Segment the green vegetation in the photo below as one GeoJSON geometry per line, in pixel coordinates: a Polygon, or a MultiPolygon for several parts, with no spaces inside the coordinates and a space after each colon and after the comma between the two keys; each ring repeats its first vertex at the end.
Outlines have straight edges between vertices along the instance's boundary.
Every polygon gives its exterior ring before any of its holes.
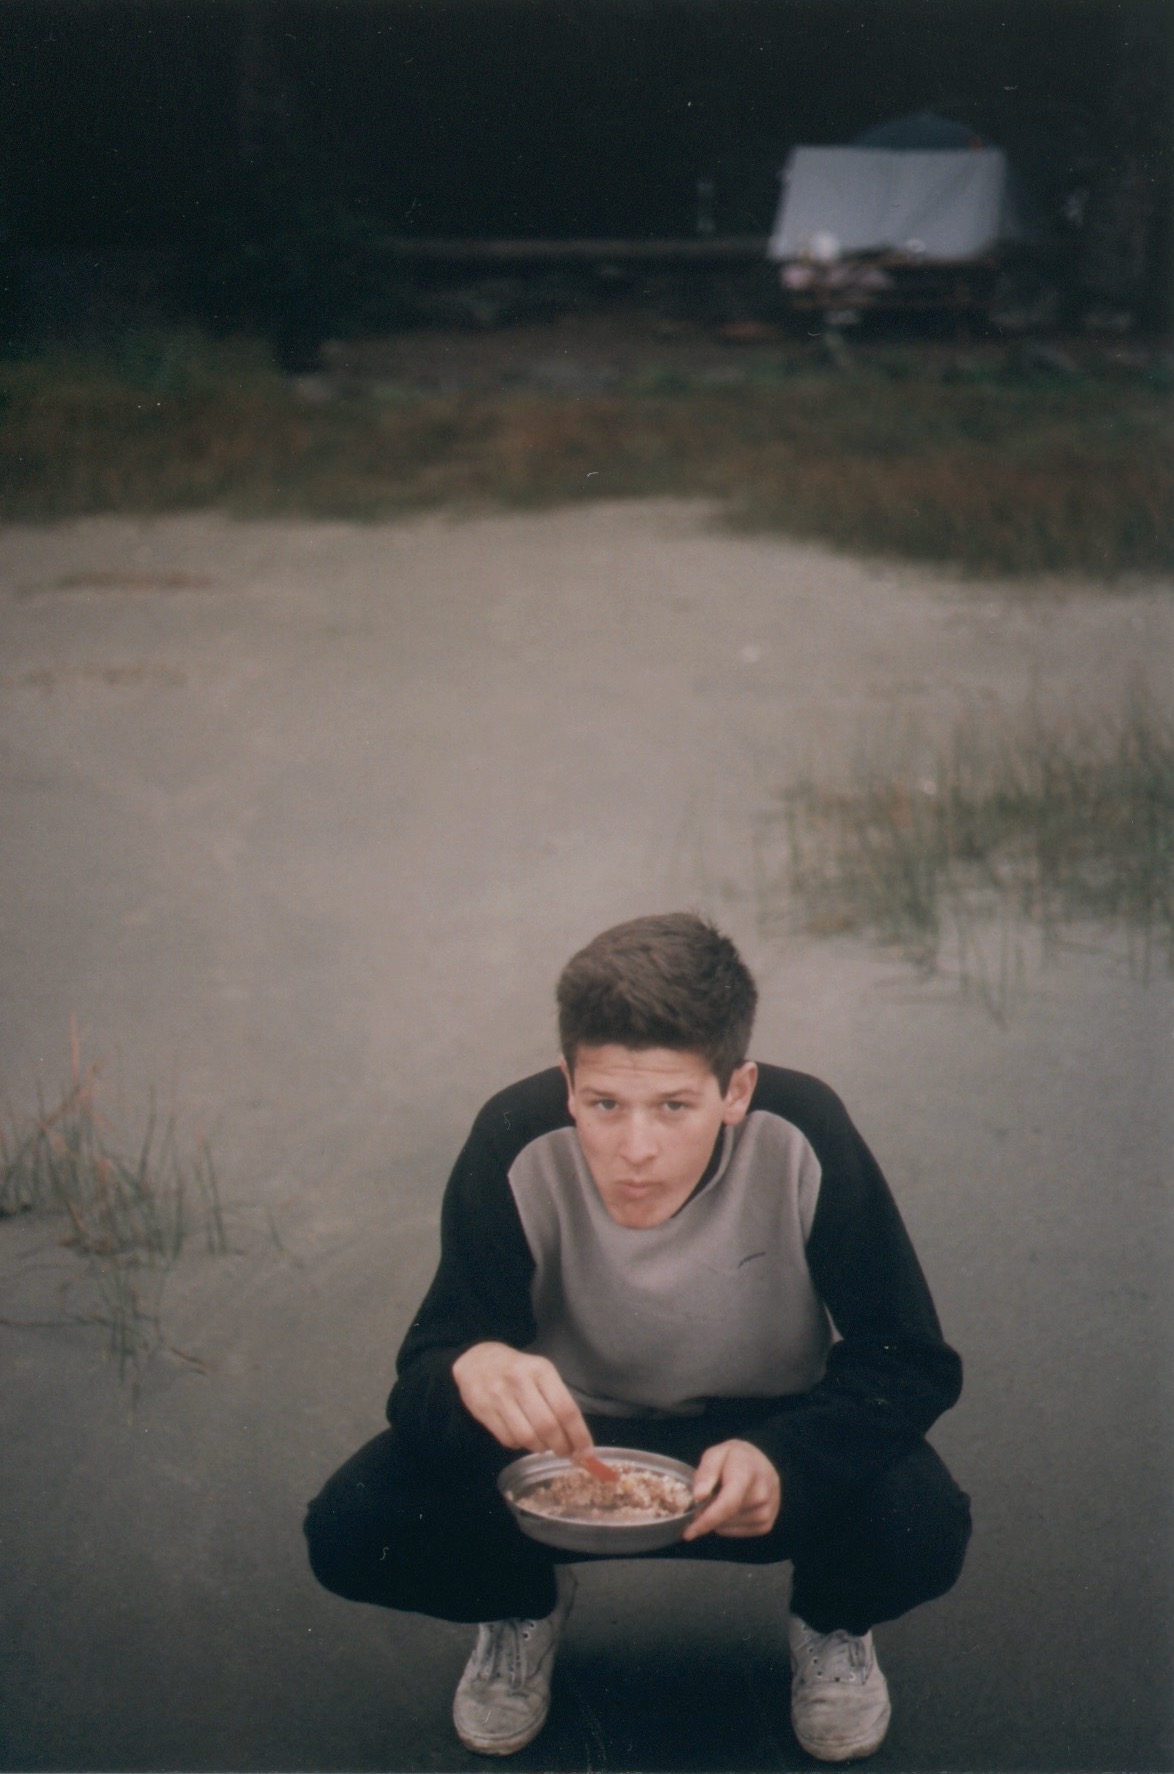
{"type": "Polygon", "coordinates": [[[72,1025],[72,1074],[70,1084],[53,1108],[41,1103],[36,1114],[22,1118],[10,1113],[8,1126],[0,1128],[0,1218],[33,1212],[65,1215],[69,1228],[62,1240],[83,1259],[80,1278],[87,1301],[72,1320],[102,1325],[120,1378],[138,1381],[146,1361],[164,1346],[196,1366],[202,1363],[167,1343],[160,1322],[165,1282],[190,1236],[199,1237],[208,1253],[225,1254],[229,1248],[214,1166],[206,1140],[198,1136],[191,1160],[182,1158],[177,1147],[175,1118],[170,1116],[160,1132],[153,1107],[141,1137],[126,1157],[113,1127],[97,1105],[99,1066],[82,1066],[76,1027],[72,1025]]]}
{"type": "Polygon", "coordinates": [[[1122,715],[1094,722],[1025,720],[1004,733],[971,721],[958,725],[947,743],[934,745],[916,731],[872,739],[847,788],[801,782],[785,797],[790,889],[813,933],[861,932],[892,945],[928,973],[951,953],[964,986],[976,990],[997,1016],[1002,1014],[1023,955],[1018,933],[1032,926],[1052,945],[1081,924],[1126,931],[1139,971],[1147,974],[1156,956],[1174,968],[1174,724],[1138,696],[1122,715]]]}
{"type": "Polygon", "coordinates": [[[368,519],[433,508],[542,507],[576,500],[670,494],[709,497],[737,525],[827,540],[836,546],[1011,574],[1069,570],[1104,578],[1174,566],[1174,453],[1169,392],[1157,373],[1058,376],[1004,367],[951,376],[907,351],[840,370],[796,352],[747,362],[738,382],[720,385],[653,364],[608,393],[554,394],[518,386],[489,393],[441,394],[401,385],[313,403],[300,398],[257,343],[143,333],[105,351],[48,354],[0,364],[0,518],[42,519],[96,511],[152,511],[215,505],[248,515],[301,514],[368,519]]]}

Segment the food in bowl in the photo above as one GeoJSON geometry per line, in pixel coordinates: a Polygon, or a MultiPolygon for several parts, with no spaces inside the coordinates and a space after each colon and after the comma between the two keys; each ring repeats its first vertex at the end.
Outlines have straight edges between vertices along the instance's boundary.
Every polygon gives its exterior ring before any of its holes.
{"type": "Polygon", "coordinates": [[[687,1514],[694,1500],[689,1483],[671,1473],[639,1466],[630,1461],[611,1461],[619,1475],[616,1482],[609,1482],[576,1465],[560,1470],[515,1495],[515,1507],[530,1513],[563,1521],[602,1522],[613,1524],[658,1522],[687,1514]]]}
{"type": "Polygon", "coordinates": [[[679,1460],[633,1448],[602,1447],[593,1450],[606,1466],[620,1471],[620,1481],[614,1482],[583,1470],[581,1464],[551,1453],[528,1454],[509,1464],[498,1476],[497,1485],[523,1534],[535,1541],[583,1556],[626,1557],[664,1549],[681,1539],[695,1513],[693,1498],[694,1468],[679,1460]]]}

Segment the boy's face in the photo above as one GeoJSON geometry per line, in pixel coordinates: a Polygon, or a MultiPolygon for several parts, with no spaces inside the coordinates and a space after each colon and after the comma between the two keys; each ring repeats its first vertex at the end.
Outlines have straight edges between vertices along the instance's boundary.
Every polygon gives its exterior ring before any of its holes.
{"type": "Polygon", "coordinates": [[[568,1103],[584,1156],[607,1212],[620,1226],[644,1230],[664,1223],[688,1198],[707,1168],[720,1128],[744,1120],[757,1079],[757,1066],[748,1061],[735,1070],[724,1095],[706,1059],[692,1052],[663,1049],[635,1050],[611,1044],[577,1049],[573,1072],[561,1061],[568,1088],[568,1103]]]}

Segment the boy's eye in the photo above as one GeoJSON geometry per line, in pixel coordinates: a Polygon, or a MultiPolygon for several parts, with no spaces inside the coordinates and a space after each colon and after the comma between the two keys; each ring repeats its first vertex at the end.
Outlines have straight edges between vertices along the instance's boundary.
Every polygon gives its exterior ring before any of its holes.
{"type": "Polygon", "coordinates": [[[665,1103],[665,1108],[670,1111],[683,1111],[689,1106],[685,1103],[677,1100],[672,1100],[665,1103]]]}

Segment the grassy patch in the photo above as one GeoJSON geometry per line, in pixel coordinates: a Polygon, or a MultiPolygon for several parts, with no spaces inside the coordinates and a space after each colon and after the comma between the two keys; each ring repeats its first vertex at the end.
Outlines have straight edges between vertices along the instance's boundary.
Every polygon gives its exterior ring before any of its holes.
{"type": "Polygon", "coordinates": [[[317,403],[300,400],[257,345],[165,335],[128,338],[116,351],[56,355],[0,364],[0,515],[9,519],[218,505],[242,513],[378,518],[440,506],[533,508],[586,499],[675,494],[715,499],[733,523],[826,540],[837,546],[1015,574],[1071,570],[1102,577],[1174,566],[1174,453],[1168,392],[1143,376],[1034,377],[1005,369],[979,378],[946,378],[930,363],[868,364],[837,373],[799,356],[754,363],[733,386],[650,367],[607,393],[557,394],[521,387],[480,394],[438,394],[409,388],[317,403]]]}
{"type": "Polygon", "coordinates": [[[1052,945],[1078,924],[1124,930],[1143,974],[1159,959],[1174,967],[1174,724],[1138,697],[1123,715],[1094,722],[1024,722],[1007,734],[972,722],[959,725],[946,744],[934,746],[915,732],[872,744],[848,786],[834,789],[808,781],[796,786],[785,799],[790,889],[809,929],[817,933],[862,932],[897,948],[926,972],[952,952],[964,985],[978,991],[993,1012],[1002,1015],[1023,956],[1017,933],[1031,925],[1052,945]]]}
{"type": "Polygon", "coordinates": [[[189,1239],[196,1237],[209,1253],[225,1254],[229,1247],[213,1161],[206,1141],[198,1136],[191,1156],[180,1155],[173,1115],[161,1127],[152,1107],[140,1138],[129,1148],[98,1106],[99,1066],[82,1064],[76,1027],[71,1025],[72,1079],[54,1106],[40,1104],[36,1113],[22,1118],[12,1113],[0,1132],[0,1218],[33,1212],[63,1215],[69,1226],[61,1241],[80,1256],[85,1303],[71,1318],[103,1326],[120,1379],[138,1380],[149,1357],[164,1347],[199,1367],[199,1360],[167,1343],[160,1320],[165,1282],[189,1239]]]}

